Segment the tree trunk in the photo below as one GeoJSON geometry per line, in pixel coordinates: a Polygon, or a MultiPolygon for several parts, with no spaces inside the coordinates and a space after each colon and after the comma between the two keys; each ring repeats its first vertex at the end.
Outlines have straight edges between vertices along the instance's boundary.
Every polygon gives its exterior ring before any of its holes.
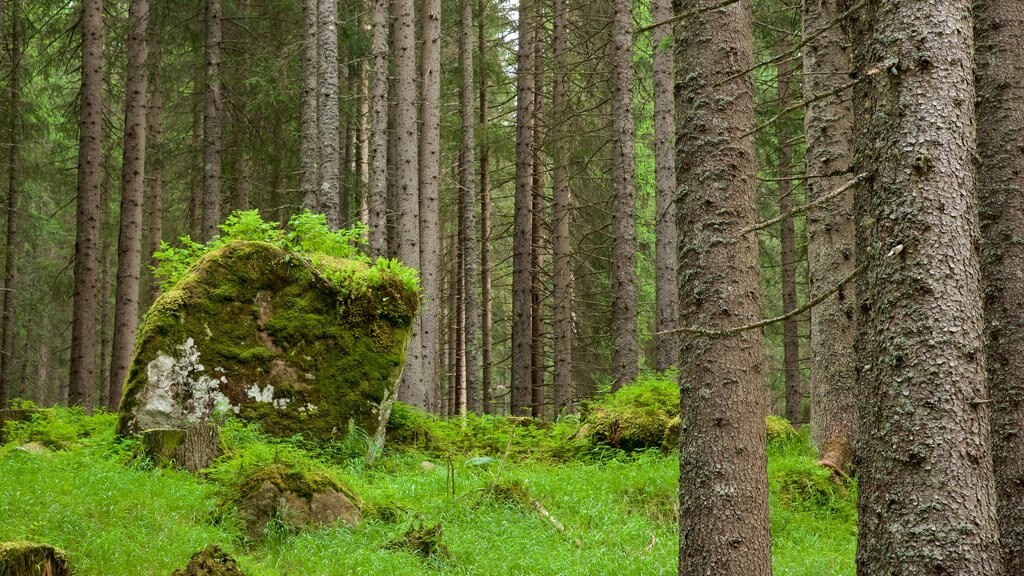
{"type": "MultiPolygon", "coordinates": [[[[778,149],[778,186],[780,222],[780,253],[783,314],[788,314],[798,307],[796,277],[796,234],[794,217],[789,215],[795,205],[793,182],[793,138],[787,119],[781,118],[775,122],[776,137],[778,149]]],[[[783,368],[786,403],[786,418],[795,426],[802,422],[802,400],[799,347],[799,317],[790,317],[783,321],[783,368]]],[[[777,78],[777,106],[779,110],[786,110],[793,98],[791,93],[793,70],[793,60],[788,57],[790,42],[788,36],[779,41],[777,57],[784,58],[778,65],[777,78]]],[[[788,30],[779,30],[779,34],[788,35],[788,30]]]]}
{"type": "Polygon", "coordinates": [[[371,257],[387,256],[387,197],[388,135],[388,0],[372,0],[371,24],[372,28],[372,52],[373,60],[370,104],[370,167],[368,185],[369,235],[368,250],[371,257]]]}
{"type": "MultiPolygon", "coordinates": [[[[663,25],[652,29],[653,59],[653,82],[655,149],[655,240],[656,244],[655,281],[655,367],[659,372],[679,364],[677,334],[662,334],[677,327],[679,292],[677,277],[678,257],[677,253],[678,237],[675,218],[674,197],[676,192],[675,155],[675,117],[673,97],[673,77],[674,69],[670,36],[671,28],[663,25]]],[[[672,0],[652,0],[651,12],[654,23],[672,18],[672,0]]]]}
{"type": "MultiPolygon", "coordinates": [[[[492,353],[492,312],[490,255],[491,203],[489,185],[490,157],[488,135],[488,115],[489,111],[488,98],[488,86],[486,74],[481,73],[479,79],[479,128],[481,136],[479,164],[480,173],[479,182],[481,212],[480,233],[481,242],[480,259],[481,310],[480,343],[482,371],[481,381],[482,412],[486,414],[494,414],[493,401],[492,370],[493,366],[492,353]]],[[[478,50],[481,71],[486,63],[485,15],[488,0],[480,0],[477,20],[478,50]]]]}
{"type": "MultiPolygon", "coordinates": [[[[753,84],[747,71],[753,64],[751,2],[742,1],[676,24],[677,115],[677,227],[680,238],[680,324],[720,330],[750,323],[760,317],[758,248],[755,236],[738,233],[755,221],[756,182],[753,138],[747,134],[754,126],[753,84]]],[[[720,338],[685,333],[680,339],[680,362],[688,368],[680,375],[682,415],[680,447],[680,575],[765,576],[771,573],[765,445],[764,355],[762,333],[757,330],[720,338]]],[[[694,0],[675,3],[676,13],[695,11],[716,3],[712,0],[694,0]]]]}
{"type": "MultiPolygon", "coordinates": [[[[370,71],[364,59],[359,65],[359,93],[360,111],[357,124],[358,160],[359,210],[359,221],[365,226],[369,226],[369,198],[370,152],[369,148],[370,138],[370,71]]],[[[365,17],[360,17],[360,27],[365,27],[365,17]]]]}
{"type": "Polygon", "coordinates": [[[223,144],[222,131],[222,105],[220,71],[222,32],[222,15],[221,0],[205,0],[205,24],[206,28],[205,55],[206,63],[204,107],[204,153],[202,241],[207,242],[219,234],[219,226],[221,218],[221,168],[223,144]]]}
{"type": "Polygon", "coordinates": [[[318,79],[317,72],[319,63],[318,48],[318,0],[302,0],[302,69],[300,131],[300,181],[299,185],[303,209],[314,210],[317,206],[317,188],[320,181],[318,167],[319,153],[318,146],[319,142],[317,121],[318,109],[318,79]]]}
{"type": "Polygon", "coordinates": [[[339,229],[340,177],[339,131],[340,127],[338,55],[337,0],[319,0],[318,25],[318,83],[319,107],[317,121],[319,132],[319,167],[320,176],[317,200],[317,211],[326,215],[328,229],[335,230],[339,229]]]}
{"type": "Polygon", "coordinates": [[[82,54],[79,131],[79,154],[78,158],[75,263],[75,285],[73,307],[71,358],[68,398],[69,404],[91,407],[96,381],[98,286],[101,169],[100,164],[103,116],[102,105],[104,29],[102,16],[103,0],[84,0],[82,4],[81,32],[82,54]]]}
{"type": "Polygon", "coordinates": [[[515,416],[529,416],[531,411],[531,370],[532,366],[531,307],[530,295],[532,278],[531,269],[532,235],[531,205],[532,201],[533,147],[535,100],[534,57],[535,49],[534,0],[522,0],[519,5],[517,72],[516,136],[512,300],[512,370],[511,413],[515,416]]]}
{"type": "Polygon", "coordinates": [[[571,246],[570,227],[572,199],[568,177],[568,156],[565,151],[569,145],[566,118],[568,103],[569,70],[567,33],[568,11],[566,0],[554,0],[552,40],[554,68],[552,92],[552,127],[555,145],[551,148],[553,157],[552,176],[553,199],[552,203],[553,295],[554,412],[556,417],[565,411],[572,409],[573,391],[572,383],[573,309],[571,246]]]}
{"type": "Polygon", "coordinates": [[[0,360],[0,410],[6,409],[13,391],[12,368],[14,360],[14,302],[18,287],[17,261],[20,255],[18,231],[18,201],[20,196],[19,185],[19,163],[22,127],[21,92],[21,18],[20,0],[11,0],[11,24],[10,49],[11,63],[9,95],[9,113],[8,186],[6,212],[6,251],[1,335],[0,360]]]}
{"type": "Polygon", "coordinates": [[[460,42],[460,58],[462,69],[462,81],[460,99],[462,122],[462,141],[460,151],[460,194],[464,209],[464,243],[462,248],[465,264],[465,303],[466,375],[467,409],[477,414],[481,413],[480,366],[480,353],[478,342],[480,329],[479,322],[480,301],[478,297],[480,277],[478,250],[480,237],[478,233],[476,191],[476,154],[475,133],[477,120],[475,112],[475,89],[473,60],[475,31],[473,19],[474,0],[461,0],[460,42]]]}
{"type": "Polygon", "coordinates": [[[110,373],[108,409],[116,410],[121,398],[124,383],[134,349],[135,333],[138,325],[141,265],[142,231],[146,138],[147,56],[148,58],[147,33],[149,18],[149,0],[133,0],[129,6],[129,24],[127,82],[125,93],[124,148],[123,152],[117,280],[115,306],[115,316],[110,373]]]}
{"type": "MultiPolygon", "coordinates": [[[[202,241],[203,227],[203,189],[202,184],[205,172],[201,162],[205,152],[203,146],[203,121],[202,106],[205,96],[205,90],[200,93],[197,87],[192,96],[194,101],[192,116],[191,142],[192,148],[190,158],[195,162],[194,167],[190,172],[191,176],[189,195],[189,219],[188,226],[190,239],[198,242],[202,241]]],[[[203,86],[203,73],[196,73],[195,86],[203,86]]],[[[196,69],[202,72],[201,68],[196,69]]]]}
{"type": "Polygon", "coordinates": [[[439,376],[439,328],[440,324],[438,295],[440,290],[440,234],[439,195],[440,191],[441,51],[441,0],[426,0],[423,4],[421,59],[422,102],[421,111],[422,132],[419,153],[419,194],[420,274],[423,297],[421,311],[418,319],[422,353],[421,357],[424,401],[427,409],[437,411],[437,400],[434,394],[435,384],[439,376]]]}
{"type": "MultiPolygon", "coordinates": [[[[814,202],[849,181],[852,159],[852,128],[851,89],[840,89],[847,83],[852,65],[849,48],[850,38],[847,24],[832,25],[846,5],[838,0],[803,3],[803,36],[811,40],[803,51],[805,112],[807,202],[814,202]]],[[[811,391],[810,430],[823,464],[838,471],[844,470],[853,459],[857,425],[855,403],[854,339],[855,287],[849,283],[834,296],[822,302],[811,311],[810,362],[811,391]]],[[[854,271],[854,246],[853,193],[852,189],[807,214],[809,298],[813,299],[837,285],[854,271]]]]}
{"type": "Polygon", "coordinates": [[[974,170],[974,97],[970,1],[874,0],[859,14],[854,37],[868,40],[855,46],[853,69],[868,74],[854,89],[854,109],[859,110],[855,134],[857,167],[869,175],[855,193],[855,221],[857,225],[857,262],[867,270],[858,280],[857,352],[859,429],[864,433],[858,440],[858,574],[968,574],[979,576],[1002,574],[998,537],[985,372],[982,306],[977,248],[979,240],[974,170]]]}
{"type": "Polygon", "coordinates": [[[989,392],[993,400],[991,429],[999,527],[1005,574],[1024,574],[1024,448],[1024,322],[1024,312],[1019,304],[1024,300],[1024,285],[1019,281],[1024,272],[1024,211],[1024,159],[1019,152],[1024,148],[1024,3],[1020,0],[982,0],[974,4],[975,26],[975,70],[977,86],[978,184],[982,238],[981,264],[986,326],[986,355],[989,392]]]}
{"type": "MultiPolygon", "coordinates": [[[[544,41],[542,34],[543,27],[538,26],[534,32],[534,102],[532,175],[531,240],[531,285],[530,290],[531,310],[531,415],[535,418],[544,418],[545,386],[544,295],[545,290],[543,277],[544,259],[544,189],[546,165],[543,155],[543,94],[542,85],[544,74],[542,53],[544,41]]],[[[540,2],[534,2],[536,22],[542,22],[542,12],[540,2]]]]}
{"type": "MultiPolygon", "coordinates": [[[[161,81],[161,66],[160,35],[151,29],[149,36],[150,84],[150,97],[148,115],[147,139],[149,143],[148,161],[149,187],[148,199],[149,203],[149,243],[146,258],[152,268],[158,262],[151,256],[159,250],[163,235],[163,124],[162,116],[163,108],[163,95],[161,81]]],[[[151,273],[148,301],[151,305],[159,293],[159,285],[151,273]]]]}

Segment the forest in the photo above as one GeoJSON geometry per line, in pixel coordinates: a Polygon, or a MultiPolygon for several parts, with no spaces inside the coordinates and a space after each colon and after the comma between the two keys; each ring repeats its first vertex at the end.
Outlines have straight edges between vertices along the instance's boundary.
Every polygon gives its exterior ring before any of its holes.
{"type": "Polygon", "coordinates": [[[1024,250],[1024,0],[450,0],[0,0],[0,226],[3,263],[0,324],[0,575],[236,574],[837,575],[1024,576],[1024,250]]]}

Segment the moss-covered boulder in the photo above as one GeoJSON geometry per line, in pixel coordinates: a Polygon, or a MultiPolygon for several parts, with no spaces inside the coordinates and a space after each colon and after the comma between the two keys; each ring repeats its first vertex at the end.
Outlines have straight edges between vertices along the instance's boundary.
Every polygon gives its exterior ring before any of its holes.
{"type": "Polygon", "coordinates": [[[204,549],[194,554],[185,568],[177,570],[171,576],[246,576],[234,559],[217,545],[209,545],[204,549]]]}
{"type": "Polygon", "coordinates": [[[142,322],[120,409],[118,433],[135,435],[146,429],[183,429],[221,412],[259,422],[268,433],[328,440],[344,433],[350,420],[371,433],[383,424],[387,411],[379,408],[393,401],[419,299],[418,288],[400,275],[390,261],[378,260],[376,264],[287,250],[266,242],[232,241],[204,255],[184,277],[158,297],[142,322]]]}
{"type": "Polygon", "coordinates": [[[0,542],[0,576],[65,576],[71,574],[64,552],[49,545],[23,541],[0,542]]]}

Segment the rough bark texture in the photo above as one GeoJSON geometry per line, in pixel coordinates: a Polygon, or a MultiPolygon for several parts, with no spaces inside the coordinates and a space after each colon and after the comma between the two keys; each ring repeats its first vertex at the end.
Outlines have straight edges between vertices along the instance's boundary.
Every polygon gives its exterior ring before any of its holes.
{"type": "Polygon", "coordinates": [[[867,268],[858,281],[857,350],[859,503],[858,574],[944,575],[949,574],[1002,575],[996,516],[996,500],[990,448],[989,409],[985,372],[974,169],[974,91],[972,71],[972,30],[969,0],[872,0],[858,16],[855,34],[854,68],[865,78],[854,90],[856,166],[869,176],[855,194],[858,263],[867,268]]]}
{"type": "MultiPolygon", "coordinates": [[[[655,332],[659,333],[677,328],[679,292],[677,277],[678,259],[677,251],[678,241],[675,218],[674,197],[676,192],[673,75],[672,45],[668,39],[671,28],[667,26],[659,26],[652,30],[652,43],[654,47],[653,66],[653,82],[655,149],[655,187],[656,219],[655,223],[656,251],[655,271],[656,275],[655,332]]],[[[655,339],[655,369],[662,371],[678,364],[678,344],[676,334],[656,334],[655,339]]],[[[653,22],[663,21],[672,17],[672,0],[652,0],[651,8],[653,22]]]]}
{"type": "MultiPolygon", "coordinates": [[[[543,44],[542,28],[538,27],[534,33],[534,79],[536,86],[534,93],[534,111],[531,190],[532,201],[531,210],[531,281],[530,292],[531,314],[531,415],[535,418],[543,418],[545,401],[545,373],[544,298],[545,294],[544,275],[545,236],[544,231],[544,174],[547,169],[543,155],[544,141],[543,98],[543,44]]],[[[540,3],[534,4],[536,22],[541,22],[540,3]]]]}
{"type": "Polygon", "coordinates": [[[612,304],[611,337],[612,359],[611,374],[613,391],[635,380],[638,372],[639,345],[637,328],[638,302],[636,271],[636,198],[633,103],[633,23],[631,2],[614,2],[612,26],[612,93],[611,100],[612,122],[611,142],[612,150],[613,220],[612,273],[612,304]]]}
{"type": "MultiPolygon", "coordinates": [[[[160,35],[153,32],[152,27],[149,35],[150,85],[150,96],[147,120],[147,140],[149,149],[147,153],[148,171],[149,232],[148,255],[147,261],[150,266],[155,266],[158,262],[151,256],[159,249],[163,234],[163,122],[162,118],[163,104],[163,94],[160,75],[160,35]]],[[[155,300],[159,292],[159,284],[150,273],[150,284],[148,288],[148,305],[155,300]]]]}
{"type": "Polygon", "coordinates": [[[570,226],[572,198],[568,178],[568,156],[565,152],[569,136],[565,119],[568,106],[569,67],[567,34],[568,14],[565,0],[554,0],[552,39],[554,69],[552,92],[552,111],[555,146],[552,147],[552,185],[553,193],[552,208],[553,342],[554,410],[556,416],[567,410],[572,410],[573,388],[572,384],[573,308],[570,226]]]}
{"type": "Polygon", "coordinates": [[[6,205],[6,249],[2,319],[2,335],[0,339],[0,410],[5,409],[12,395],[13,385],[12,377],[14,358],[14,300],[18,290],[17,259],[20,252],[18,232],[19,164],[22,125],[21,100],[21,17],[20,0],[11,0],[11,26],[10,47],[11,63],[9,97],[8,171],[8,185],[6,205]]]}
{"type": "Polygon", "coordinates": [[[465,301],[466,375],[467,409],[475,413],[481,413],[480,369],[480,352],[478,343],[480,328],[479,271],[479,238],[476,197],[475,134],[477,118],[475,112],[476,85],[474,81],[473,53],[475,31],[473,13],[474,0],[462,0],[460,30],[460,57],[462,68],[462,82],[460,100],[462,119],[462,144],[460,149],[461,201],[464,206],[464,241],[462,249],[465,261],[465,301]]]}
{"type": "Polygon", "coordinates": [[[372,28],[372,50],[373,62],[370,101],[370,164],[368,185],[369,235],[368,249],[371,257],[385,256],[387,252],[387,215],[388,113],[388,0],[372,0],[371,24],[372,28]]]}
{"type": "Polygon", "coordinates": [[[203,123],[204,129],[203,215],[202,224],[202,241],[208,241],[219,234],[221,203],[221,166],[223,145],[222,130],[222,105],[220,71],[222,32],[222,15],[221,0],[205,0],[205,24],[206,28],[205,49],[205,63],[206,67],[203,123]]]}
{"type": "Polygon", "coordinates": [[[1024,574],[1024,468],[1024,310],[1020,305],[1024,300],[1024,224],[1024,138],[1024,3],[1020,0],[983,0],[975,3],[975,72],[977,85],[978,185],[982,236],[981,265],[987,340],[986,353],[989,392],[992,399],[992,444],[1001,545],[1006,574],[1024,574]]]}
{"type": "Polygon", "coordinates": [[[133,351],[139,314],[139,307],[142,241],[142,230],[146,141],[147,59],[148,55],[147,32],[149,17],[149,0],[133,0],[129,6],[129,22],[127,82],[125,93],[124,140],[122,171],[116,295],[114,315],[114,325],[107,409],[116,410],[121,398],[124,382],[133,351]]]}
{"type": "MultiPolygon", "coordinates": [[[[395,13],[394,24],[394,43],[392,50],[395,61],[395,99],[396,103],[395,124],[395,192],[397,203],[397,258],[405,265],[419,269],[421,265],[420,258],[419,157],[418,152],[416,66],[414,0],[393,0],[395,13]]],[[[422,362],[422,347],[420,330],[416,329],[409,347],[405,370],[399,393],[401,401],[425,410],[431,410],[433,385],[425,380],[422,362]]]]}
{"type": "MultiPolygon", "coordinates": [[[[807,200],[813,202],[849,181],[852,161],[852,111],[850,103],[852,89],[840,90],[849,80],[851,65],[849,28],[847,22],[833,27],[836,17],[847,9],[844,0],[827,0],[822,2],[808,1],[803,4],[803,34],[806,39],[818,35],[803,49],[804,95],[809,103],[805,109],[807,200]]],[[[810,338],[811,435],[821,455],[822,464],[842,471],[852,460],[856,429],[854,353],[855,313],[855,287],[851,282],[811,311],[810,338]]],[[[807,213],[809,297],[813,299],[837,285],[854,271],[853,188],[807,213]]]]}
{"type": "Polygon", "coordinates": [[[340,173],[339,132],[340,126],[338,57],[337,0],[319,0],[317,31],[318,37],[318,115],[320,175],[317,203],[317,211],[326,215],[328,227],[332,230],[338,229],[340,225],[339,215],[340,195],[340,173]]]}
{"type": "Polygon", "coordinates": [[[318,30],[318,0],[302,0],[302,70],[300,128],[300,190],[302,205],[304,209],[315,210],[317,203],[317,189],[319,181],[318,162],[319,157],[317,120],[318,112],[318,44],[317,40],[318,30]]]}
{"type": "MultiPolygon", "coordinates": [[[[419,320],[419,331],[422,353],[421,366],[426,407],[437,412],[438,406],[435,390],[439,374],[439,346],[440,308],[438,297],[440,290],[440,194],[441,46],[441,0],[426,0],[423,4],[421,63],[422,98],[421,113],[422,130],[419,154],[420,273],[423,296],[422,310],[419,320]]],[[[472,114],[468,121],[472,124],[472,114]]]]}
{"type": "MultiPolygon", "coordinates": [[[[780,253],[783,314],[788,314],[798,307],[796,277],[797,262],[795,221],[793,216],[787,216],[795,206],[793,180],[793,135],[785,118],[780,118],[775,125],[778,154],[778,186],[780,222],[780,253]]],[[[799,318],[795,316],[783,320],[783,369],[786,404],[786,417],[794,426],[802,422],[802,398],[800,364],[799,318]]],[[[788,36],[779,42],[777,56],[785,59],[778,64],[777,89],[777,107],[786,111],[793,99],[792,89],[793,60],[787,57],[790,47],[788,36]]],[[[783,29],[779,34],[789,34],[783,29]]]]}
{"type": "Polygon", "coordinates": [[[533,75],[535,45],[534,40],[533,7],[535,0],[523,0],[519,6],[517,72],[515,189],[514,208],[512,303],[512,365],[511,414],[517,416],[530,416],[531,394],[531,307],[530,299],[531,277],[531,225],[533,136],[534,132],[534,103],[535,80],[533,75]]]}
{"type": "Polygon", "coordinates": [[[75,285],[73,305],[71,356],[68,402],[72,405],[90,406],[96,384],[96,358],[97,354],[96,321],[98,309],[98,277],[101,173],[100,164],[103,115],[102,108],[102,69],[104,34],[102,16],[103,0],[85,0],[82,4],[82,16],[80,26],[82,45],[82,57],[79,130],[79,154],[78,158],[75,263],[75,285]]]}
{"type": "MultiPolygon", "coordinates": [[[[492,375],[493,362],[492,357],[492,310],[490,256],[490,231],[491,205],[489,186],[490,155],[487,129],[488,125],[488,87],[486,74],[481,73],[479,79],[479,127],[481,135],[479,163],[480,175],[479,181],[481,212],[481,248],[480,252],[481,274],[481,365],[481,389],[482,411],[487,414],[494,413],[493,402],[492,375]]],[[[479,0],[479,8],[477,22],[477,47],[481,62],[486,62],[486,51],[485,20],[487,0],[479,0]]]]}
{"type": "MultiPolygon", "coordinates": [[[[753,65],[751,2],[742,1],[676,25],[677,130],[677,224],[680,237],[680,324],[720,330],[750,323],[760,317],[758,254],[756,239],[738,232],[755,221],[755,162],[752,136],[740,137],[754,126],[753,85],[747,70],[753,65]]],[[[763,338],[760,331],[749,331],[719,340],[690,334],[680,338],[680,362],[686,368],[680,375],[682,416],[680,428],[680,575],[765,576],[771,573],[765,446],[766,442],[763,338]]],[[[675,1],[675,13],[697,10],[713,4],[714,0],[675,1]]]]}

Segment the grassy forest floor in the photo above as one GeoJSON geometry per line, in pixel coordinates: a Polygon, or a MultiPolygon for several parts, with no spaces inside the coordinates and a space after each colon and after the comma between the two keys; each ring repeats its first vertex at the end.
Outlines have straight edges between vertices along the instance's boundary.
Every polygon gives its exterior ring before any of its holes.
{"type": "MultiPolygon", "coordinates": [[[[297,440],[270,440],[253,427],[229,421],[223,430],[227,454],[200,476],[156,467],[139,455],[138,443],[114,439],[114,415],[57,409],[39,412],[30,423],[8,423],[6,444],[0,447],[0,540],[34,540],[64,548],[78,576],[167,575],[185,565],[193,553],[214,542],[230,552],[249,575],[411,575],[415,574],[530,575],[676,575],[678,452],[654,450],[626,453],[615,449],[572,446],[572,421],[535,432],[510,432],[506,419],[472,417],[468,425],[435,420],[435,440],[389,449],[369,468],[360,454],[366,448],[366,437],[351,429],[344,442],[314,449],[297,440]],[[365,521],[356,528],[339,527],[297,532],[272,524],[259,544],[246,541],[231,508],[222,504],[248,468],[268,462],[320,470],[347,484],[362,498],[365,521]],[[391,545],[411,527],[443,525],[442,541],[449,553],[425,557],[391,545]],[[561,532],[530,505],[539,502],[566,530],[561,532]],[[528,500],[501,495],[495,485],[516,487],[528,500]],[[450,481],[449,464],[454,468],[454,495],[450,481]]],[[[775,575],[853,575],[856,532],[855,485],[835,482],[818,466],[804,434],[770,444],[771,524],[775,575]]]]}

